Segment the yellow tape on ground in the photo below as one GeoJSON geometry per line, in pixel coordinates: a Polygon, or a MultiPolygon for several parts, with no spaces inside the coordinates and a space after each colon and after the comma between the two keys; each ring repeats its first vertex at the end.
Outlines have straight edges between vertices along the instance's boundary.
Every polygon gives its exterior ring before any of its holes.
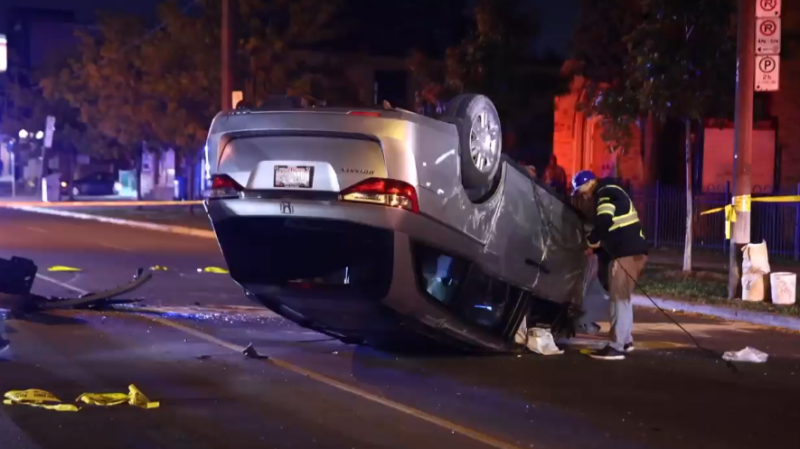
{"type": "MultiPolygon", "coordinates": [[[[8,405],[24,405],[62,412],[76,412],[80,410],[76,405],[64,403],[52,393],[37,389],[13,391],[5,392],[3,404],[8,405]]],[[[152,401],[139,390],[135,385],[130,384],[128,393],[86,393],[77,398],[76,401],[91,405],[104,406],[114,406],[127,403],[133,406],[145,409],[154,409],[160,407],[160,402],[152,401]]]]}
{"type": "Polygon", "coordinates": [[[32,389],[27,390],[11,391],[4,394],[5,399],[3,403],[6,405],[24,405],[62,412],[75,412],[80,411],[78,407],[72,404],[65,404],[53,394],[44,390],[32,389]]]}
{"type": "Polygon", "coordinates": [[[147,409],[154,409],[160,407],[160,402],[155,402],[151,401],[134,385],[129,385],[129,393],[86,393],[77,398],[75,402],[82,402],[89,405],[106,406],[114,406],[126,403],[136,407],[147,409]]]}
{"type": "Polygon", "coordinates": [[[727,205],[723,207],[714,208],[703,212],[699,215],[708,215],[721,212],[724,212],[726,221],[725,230],[726,239],[730,239],[731,229],[731,225],[736,222],[736,212],[751,212],[751,203],[755,202],[766,203],[787,203],[800,202],[800,195],[795,195],[753,198],[749,195],[741,195],[733,198],[732,205],[727,205]]]}

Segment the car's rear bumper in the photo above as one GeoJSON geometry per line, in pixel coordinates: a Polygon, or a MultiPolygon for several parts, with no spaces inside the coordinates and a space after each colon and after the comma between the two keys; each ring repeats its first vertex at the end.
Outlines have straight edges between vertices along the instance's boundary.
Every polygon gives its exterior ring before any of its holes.
{"type": "Polygon", "coordinates": [[[429,228],[438,229],[437,247],[466,249],[465,244],[474,244],[453,230],[406,211],[370,205],[330,205],[293,201],[294,214],[281,213],[281,201],[210,200],[206,205],[232,277],[255,299],[273,310],[302,325],[354,338],[395,341],[423,336],[466,346],[501,350],[510,349],[509,333],[487,332],[458,318],[420,288],[413,247],[433,238],[429,228]],[[420,238],[418,230],[428,233],[420,238]]]}

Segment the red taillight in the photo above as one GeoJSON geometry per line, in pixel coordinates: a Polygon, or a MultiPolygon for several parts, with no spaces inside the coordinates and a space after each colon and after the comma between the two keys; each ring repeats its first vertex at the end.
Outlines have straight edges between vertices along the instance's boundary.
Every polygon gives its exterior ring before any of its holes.
{"type": "Polygon", "coordinates": [[[212,183],[209,197],[214,198],[236,197],[243,190],[242,186],[229,176],[225,174],[212,175],[212,183]]]}
{"type": "Polygon", "coordinates": [[[345,201],[358,202],[383,205],[391,207],[396,207],[419,213],[419,207],[417,194],[414,187],[404,182],[390,179],[373,178],[369,178],[341,192],[341,199],[345,201]]]}
{"type": "Polygon", "coordinates": [[[364,111],[350,111],[346,114],[350,115],[363,116],[376,117],[380,117],[380,113],[376,112],[364,111]]]}

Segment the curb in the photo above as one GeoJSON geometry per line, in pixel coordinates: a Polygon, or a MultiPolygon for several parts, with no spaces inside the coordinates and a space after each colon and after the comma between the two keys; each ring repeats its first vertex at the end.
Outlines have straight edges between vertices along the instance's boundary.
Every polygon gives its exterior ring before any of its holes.
{"type": "MultiPolygon", "coordinates": [[[[690,303],[681,301],[656,298],[652,299],[661,309],[693,313],[729,320],[736,321],[765,326],[774,327],[796,331],[800,331],[800,318],[778,315],[762,312],[736,309],[728,307],[703,304],[690,303]]],[[[641,307],[656,308],[653,304],[647,297],[640,295],[632,295],[632,305],[641,307]]]]}
{"type": "Polygon", "coordinates": [[[102,222],[112,224],[156,231],[190,236],[209,239],[216,239],[215,233],[212,231],[193,228],[183,226],[167,225],[131,220],[114,218],[102,216],[47,208],[43,208],[28,206],[5,206],[6,208],[23,211],[86,220],[102,222]]]}

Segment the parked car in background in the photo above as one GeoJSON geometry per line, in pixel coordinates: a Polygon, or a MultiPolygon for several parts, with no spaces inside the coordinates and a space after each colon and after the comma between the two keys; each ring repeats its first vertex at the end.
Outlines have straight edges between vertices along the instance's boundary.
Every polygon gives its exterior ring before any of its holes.
{"type": "MultiPolygon", "coordinates": [[[[77,179],[72,182],[72,196],[102,196],[115,194],[115,184],[117,181],[115,174],[111,173],[96,172],[77,179]]],[[[62,197],[70,195],[69,187],[70,188],[68,181],[61,181],[61,193],[62,197]]]]}

